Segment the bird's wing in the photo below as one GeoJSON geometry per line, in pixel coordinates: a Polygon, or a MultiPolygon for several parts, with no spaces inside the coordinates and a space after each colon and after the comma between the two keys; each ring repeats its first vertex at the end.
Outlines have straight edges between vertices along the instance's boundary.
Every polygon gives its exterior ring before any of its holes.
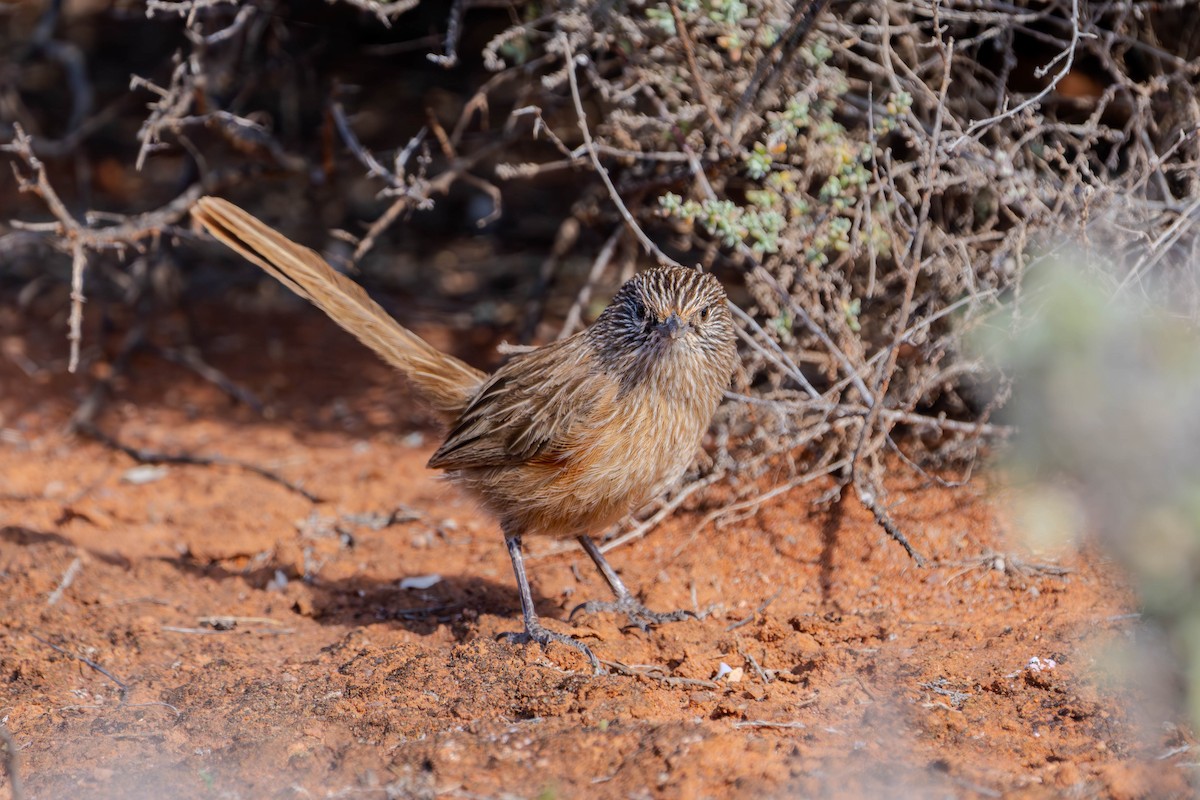
{"type": "Polygon", "coordinates": [[[486,382],[454,425],[446,440],[428,463],[430,468],[451,469],[504,466],[526,463],[552,463],[566,461],[580,444],[581,438],[612,401],[604,386],[612,379],[595,370],[589,355],[591,345],[578,335],[517,357],[503,366],[486,382]]]}

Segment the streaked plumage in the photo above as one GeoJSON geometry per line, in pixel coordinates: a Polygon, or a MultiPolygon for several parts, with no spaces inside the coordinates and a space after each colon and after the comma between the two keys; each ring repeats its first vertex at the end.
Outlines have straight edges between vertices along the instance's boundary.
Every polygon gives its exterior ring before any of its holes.
{"type": "MultiPolygon", "coordinates": [[[[735,335],[723,288],[713,276],[683,268],[655,268],[626,281],[593,326],[571,337],[515,357],[489,376],[438,350],[398,324],[355,283],[331,269],[317,253],[292,242],[228,201],[203,197],[192,213],[214,236],[323,309],[332,318],[404,373],[451,426],[448,436],[429,462],[479,497],[500,522],[508,540],[522,594],[527,637],[540,642],[566,638],[543,630],[532,612],[520,559],[521,535],[578,536],[599,567],[603,561],[586,536],[609,525],[665,489],[688,467],[736,365],[735,335]]],[[[612,586],[624,603],[625,588],[612,586]]],[[[588,648],[570,641],[594,660],[588,648]]]]}

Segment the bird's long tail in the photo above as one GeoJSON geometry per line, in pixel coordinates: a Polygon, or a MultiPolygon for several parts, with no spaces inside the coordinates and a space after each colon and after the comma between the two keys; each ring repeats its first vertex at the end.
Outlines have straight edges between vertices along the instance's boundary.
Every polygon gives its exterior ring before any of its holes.
{"type": "Polygon", "coordinates": [[[285,285],[323,310],[330,318],[405,374],[436,410],[452,420],[465,409],[486,375],[456,358],[438,350],[395,321],[358,285],[333,269],[314,251],[290,240],[234,204],[216,197],[204,197],[197,202],[192,214],[213,236],[276,278],[285,285]]]}

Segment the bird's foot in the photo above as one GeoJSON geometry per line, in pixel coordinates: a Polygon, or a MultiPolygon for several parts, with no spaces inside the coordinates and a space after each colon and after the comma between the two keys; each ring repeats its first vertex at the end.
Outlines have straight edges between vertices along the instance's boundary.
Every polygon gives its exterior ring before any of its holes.
{"type": "Polygon", "coordinates": [[[628,618],[630,624],[647,633],[651,627],[666,623],[699,618],[695,613],[682,609],[669,612],[658,612],[651,610],[631,595],[626,595],[614,601],[588,601],[574,608],[567,619],[572,621],[576,614],[582,612],[589,614],[600,612],[611,612],[623,614],[628,618]]]}
{"type": "Polygon", "coordinates": [[[578,650],[587,658],[593,669],[595,675],[605,674],[598,659],[586,645],[567,635],[548,630],[539,623],[527,624],[525,630],[521,632],[510,632],[500,634],[497,638],[513,644],[523,644],[533,642],[538,644],[545,648],[552,642],[556,642],[578,650]]]}

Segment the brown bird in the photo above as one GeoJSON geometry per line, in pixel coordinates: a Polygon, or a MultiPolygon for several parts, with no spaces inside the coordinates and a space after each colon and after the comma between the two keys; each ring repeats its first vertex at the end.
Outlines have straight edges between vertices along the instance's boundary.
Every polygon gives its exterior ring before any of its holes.
{"type": "Polygon", "coordinates": [[[735,335],[723,288],[713,276],[686,268],[655,268],[627,280],[591,327],[570,337],[516,356],[490,376],[440,351],[397,323],[355,283],[332,269],[316,252],[293,242],[233,204],[218,198],[201,198],[191,213],[211,234],[326,312],[333,320],[406,375],[450,427],[449,435],[428,462],[478,497],[500,523],[517,580],[525,632],[504,635],[512,642],[562,642],[583,652],[597,671],[600,665],[588,646],[545,628],[536,615],[522,557],[522,536],[576,537],[617,596],[616,604],[587,603],[579,608],[619,610],[640,626],[686,618],[687,612],[655,613],[634,598],[590,537],[666,489],[690,464],[736,365],[735,335]]]}

